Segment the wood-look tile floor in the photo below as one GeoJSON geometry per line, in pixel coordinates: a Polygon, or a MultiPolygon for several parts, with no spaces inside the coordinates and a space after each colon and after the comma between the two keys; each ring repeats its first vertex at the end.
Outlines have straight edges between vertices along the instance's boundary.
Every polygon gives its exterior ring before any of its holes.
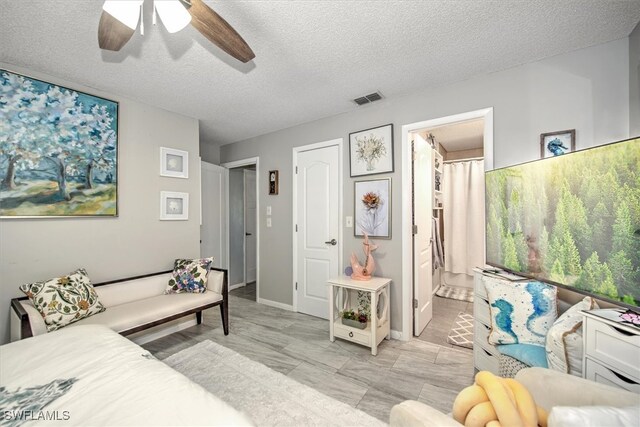
{"type": "Polygon", "coordinates": [[[461,303],[465,308],[459,310],[457,305],[439,297],[434,301],[434,321],[420,337],[409,341],[384,340],[379,347],[377,356],[372,356],[369,348],[338,339],[332,344],[329,340],[329,325],[327,320],[263,305],[235,295],[237,289],[230,294],[230,335],[223,336],[219,307],[204,311],[204,323],[143,345],[148,350],[161,360],[203,340],[212,340],[338,400],[360,409],[388,423],[390,410],[394,405],[408,399],[418,400],[445,412],[450,412],[454,398],[460,390],[473,382],[473,356],[470,350],[446,344],[446,335],[457,313],[468,309],[466,303],[461,303]],[[441,345],[429,341],[440,339],[439,328],[443,329],[445,343],[441,345]],[[438,319],[439,315],[452,317],[451,321],[438,319]]]}

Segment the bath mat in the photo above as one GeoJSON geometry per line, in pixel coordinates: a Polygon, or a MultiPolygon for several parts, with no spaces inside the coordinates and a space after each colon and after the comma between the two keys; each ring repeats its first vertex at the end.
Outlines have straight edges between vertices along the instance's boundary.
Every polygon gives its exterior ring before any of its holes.
{"type": "Polygon", "coordinates": [[[441,297],[458,300],[461,300],[469,302],[473,302],[473,288],[467,288],[463,287],[449,286],[442,283],[436,292],[436,295],[441,297]]]}
{"type": "Polygon", "coordinates": [[[473,349],[473,330],[474,320],[473,315],[466,313],[460,312],[456,318],[447,337],[447,342],[453,345],[473,349]]]}

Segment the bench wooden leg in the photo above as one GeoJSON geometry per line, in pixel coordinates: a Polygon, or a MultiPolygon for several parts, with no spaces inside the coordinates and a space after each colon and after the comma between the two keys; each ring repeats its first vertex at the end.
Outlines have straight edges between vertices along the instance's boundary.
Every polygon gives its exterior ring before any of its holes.
{"type": "Polygon", "coordinates": [[[229,302],[225,301],[224,302],[220,304],[220,308],[221,312],[222,320],[224,335],[228,335],[229,333],[229,328],[228,307],[228,303],[229,302]]]}
{"type": "Polygon", "coordinates": [[[196,317],[197,323],[198,325],[202,323],[202,311],[198,311],[197,313],[196,311],[196,317]]]}

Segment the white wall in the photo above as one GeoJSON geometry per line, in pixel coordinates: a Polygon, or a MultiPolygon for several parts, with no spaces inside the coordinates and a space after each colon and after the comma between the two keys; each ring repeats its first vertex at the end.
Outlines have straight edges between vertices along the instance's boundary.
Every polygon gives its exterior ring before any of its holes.
{"type": "MultiPolygon", "coordinates": [[[[263,170],[280,170],[280,195],[268,197],[267,180],[258,195],[262,205],[272,205],[272,228],[266,228],[264,211],[259,214],[261,271],[259,297],[285,304],[292,304],[292,193],[292,147],[339,138],[348,139],[348,133],[389,123],[394,123],[394,144],[395,172],[374,177],[392,176],[392,239],[375,241],[380,246],[374,255],[379,266],[376,275],[392,277],[391,298],[391,329],[401,331],[401,248],[400,231],[402,215],[410,215],[401,211],[401,146],[401,125],[490,107],[494,107],[494,167],[501,167],[539,158],[539,133],[576,128],[578,149],[626,138],[629,132],[629,40],[622,39],[446,86],[434,88],[399,98],[385,100],[342,114],[221,147],[220,158],[222,162],[258,156],[263,170]]],[[[347,160],[344,171],[345,180],[344,203],[345,215],[353,215],[353,179],[349,178],[349,164],[347,160]]],[[[345,228],[345,259],[353,251],[361,253],[361,239],[353,238],[353,228],[345,228]]],[[[348,142],[345,146],[345,159],[349,159],[348,142]]]]}
{"type": "Polygon", "coordinates": [[[629,36],[629,109],[630,125],[629,136],[640,136],[640,22],[629,36]]]}
{"type": "Polygon", "coordinates": [[[3,68],[119,102],[118,179],[118,218],[13,219],[0,220],[0,339],[3,344],[9,340],[9,314],[11,298],[24,295],[18,290],[18,285],[66,274],[80,267],[86,268],[92,280],[98,282],[171,269],[176,257],[199,257],[199,215],[200,207],[198,155],[198,121],[193,119],[60,79],[1,63],[3,68]],[[188,192],[190,196],[189,221],[159,221],[159,194],[161,190],[188,192]],[[190,167],[188,179],[159,177],[160,146],[175,148],[188,151],[190,167]]]}

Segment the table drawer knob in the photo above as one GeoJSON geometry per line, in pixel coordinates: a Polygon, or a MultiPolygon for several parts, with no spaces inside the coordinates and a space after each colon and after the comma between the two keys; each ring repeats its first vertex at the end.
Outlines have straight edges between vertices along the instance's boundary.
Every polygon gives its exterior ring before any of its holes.
{"type": "Polygon", "coordinates": [[[350,331],[349,333],[349,337],[353,337],[353,335],[354,337],[353,332],[350,331]]]}

